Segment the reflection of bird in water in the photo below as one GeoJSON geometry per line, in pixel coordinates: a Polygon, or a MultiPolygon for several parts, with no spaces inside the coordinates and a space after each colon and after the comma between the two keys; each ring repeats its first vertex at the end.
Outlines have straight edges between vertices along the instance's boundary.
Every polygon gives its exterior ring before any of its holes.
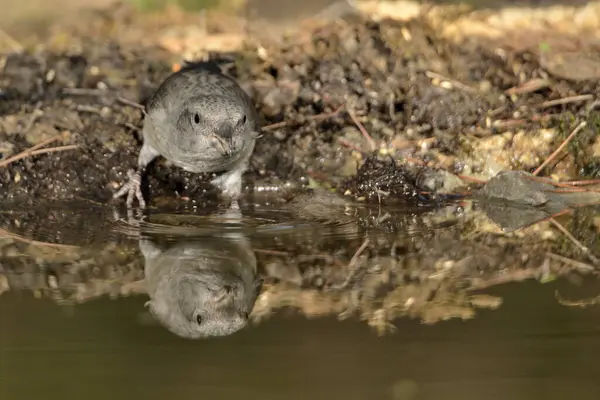
{"type": "MultiPolygon", "coordinates": [[[[150,300],[146,303],[152,315],[170,331],[184,338],[194,339],[233,334],[247,325],[248,318],[261,288],[261,281],[257,277],[256,260],[249,241],[241,232],[227,236],[218,236],[198,238],[178,238],[164,246],[149,238],[140,238],[140,245],[145,261],[145,276],[150,300]]],[[[236,209],[229,209],[228,215],[237,214],[236,209]]]]}

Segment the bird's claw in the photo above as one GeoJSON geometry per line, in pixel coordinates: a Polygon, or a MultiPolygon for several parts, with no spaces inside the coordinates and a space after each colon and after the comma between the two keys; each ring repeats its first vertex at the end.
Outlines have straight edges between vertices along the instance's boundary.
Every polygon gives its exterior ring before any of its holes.
{"type": "Polygon", "coordinates": [[[128,170],[128,181],[113,195],[113,199],[117,198],[122,197],[127,194],[126,204],[127,208],[132,208],[134,199],[134,197],[138,200],[140,209],[144,209],[146,205],[141,189],[141,171],[128,170]]]}
{"type": "Polygon", "coordinates": [[[211,183],[212,184],[221,190],[222,194],[228,197],[232,200],[237,200],[241,196],[242,188],[242,184],[241,173],[237,171],[233,172],[226,173],[212,180],[211,183]]]}

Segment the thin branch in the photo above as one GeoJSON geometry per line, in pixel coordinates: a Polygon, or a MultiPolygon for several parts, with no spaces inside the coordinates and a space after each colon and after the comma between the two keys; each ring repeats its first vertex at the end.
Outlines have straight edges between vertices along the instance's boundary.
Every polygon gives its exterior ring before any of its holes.
{"type": "Polygon", "coordinates": [[[571,181],[559,182],[562,184],[570,186],[584,186],[600,184],[600,179],[595,179],[597,180],[585,180],[575,181],[571,181]]]}
{"type": "Polygon", "coordinates": [[[49,153],[71,150],[75,149],[79,147],[78,145],[64,145],[66,146],[61,146],[43,149],[35,150],[31,149],[27,151],[23,152],[4,161],[0,163],[0,168],[5,167],[11,163],[30,156],[49,153]]]}
{"type": "Polygon", "coordinates": [[[22,236],[8,231],[0,228],[0,236],[7,237],[15,240],[34,245],[38,245],[47,247],[51,247],[61,249],[69,249],[71,250],[80,248],[77,246],[60,244],[45,242],[38,241],[31,239],[26,238],[22,236]]]}
{"type": "Polygon", "coordinates": [[[571,133],[555,151],[533,172],[533,175],[537,175],[560,153],[574,137],[577,134],[586,126],[586,121],[581,121],[571,133]]]}
{"type": "Polygon", "coordinates": [[[364,154],[364,151],[354,144],[342,138],[338,138],[338,142],[344,146],[351,149],[356,151],[362,154],[364,154]]]}
{"type": "Polygon", "coordinates": [[[570,265],[580,270],[587,271],[592,271],[596,269],[592,266],[588,264],[581,262],[556,254],[548,252],[545,253],[548,257],[553,259],[570,265]]]}
{"type": "Polygon", "coordinates": [[[533,108],[545,108],[554,106],[558,105],[562,105],[576,102],[580,102],[592,100],[594,99],[594,96],[590,94],[586,94],[584,95],[580,95],[567,97],[543,102],[537,105],[534,105],[533,108]]]}
{"type": "Polygon", "coordinates": [[[477,89],[474,88],[459,81],[450,78],[432,71],[426,71],[425,73],[428,78],[433,79],[437,79],[441,81],[445,81],[449,83],[453,86],[459,89],[472,93],[476,93],[477,89]]]}
{"type": "Polygon", "coordinates": [[[351,259],[347,266],[349,272],[347,273],[349,274],[345,281],[340,284],[334,285],[328,290],[335,291],[342,290],[348,287],[358,281],[362,275],[366,272],[364,268],[357,266],[356,265],[360,256],[369,245],[371,240],[367,237],[362,244],[357,250],[351,259]]]}
{"type": "Polygon", "coordinates": [[[365,128],[363,124],[357,119],[353,112],[349,109],[347,110],[348,114],[363,136],[368,142],[372,151],[375,151],[377,148],[375,141],[373,139],[365,128]]]}
{"type": "Polygon", "coordinates": [[[61,139],[64,135],[60,134],[45,140],[15,155],[4,160],[0,161],[0,168],[8,165],[14,161],[18,160],[27,156],[32,152],[38,149],[56,141],[61,139]]]}
{"type": "Polygon", "coordinates": [[[266,249],[262,249],[256,248],[252,250],[257,253],[259,253],[273,255],[287,256],[291,254],[290,253],[285,251],[272,250],[266,249]]]}
{"type": "Polygon", "coordinates": [[[351,259],[348,265],[348,268],[352,268],[357,263],[358,259],[360,256],[369,245],[371,241],[367,238],[355,253],[351,259]]]}
{"type": "Polygon", "coordinates": [[[573,301],[564,299],[559,293],[557,289],[555,292],[555,296],[559,304],[566,306],[573,307],[577,307],[584,308],[588,306],[600,304],[600,295],[593,298],[581,300],[573,301]]]}
{"type": "Polygon", "coordinates": [[[550,82],[544,79],[539,78],[535,78],[520,85],[510,88],[505,91],[506,94],[511,95],[531,93],[550,86],[550,82]]]}
{"type": "Polygon", "coordinates": [[[457,175],[459,178],[465,181],[470,181],[476,183],[483,184],[487,183],[487,181],[482,179],[477,178],[465,175],[457,175]]]}
{"type": "Polygon", "coordinates": [[[145,114],[145,107],[142,105],[138,103],[127,99],[122,97],[118,97],[117,100],[119,102],[125,105],[132,106],[130,107],[136,108],[144,112],[145,114]]]}
{"type": "MultiPolygon", "coordinates": [[[[343,104],[332,112],[327,112],[307,117],[306,120],[323,120],[334,117],[340,113],[344,108],[346,104],[343,104]]],[[[281,128],[291,124],[291,121],[282,121],[275,123],[262,127],[262,130],[269,131],[281,128]]]]}
{"type": "Polygon", "coordinates": [[[275,123],[262,127],[263,132],[264,131],[268,131],[278,129],[286,126],[291,122],[287,121],[282,121],[275,123]]]}
{"type": "Polygon", "coordinates": [[[600,260],[593,255],[589,249],[585,246],[578,240],[561,224],[553,218],[550,218],[549,221],[558,229],[570,240],[590,259],[595,266],[600,266],[600,260]]]}
{"type": "Polygon", "coordinates": [[[76,96],[99,96],[109,93],[104,89],[82,88],[63,88],[62,91],[63,94],[71,95],[76,96]]]}
{"type": "Polygon", "coordinates": [[[36,155],[50,153],[72,150],[79,148],[79,145],[63,145],[65,146],[60,146],[43,149],[36,150],[31,152],[30,155],[36,155]]]}

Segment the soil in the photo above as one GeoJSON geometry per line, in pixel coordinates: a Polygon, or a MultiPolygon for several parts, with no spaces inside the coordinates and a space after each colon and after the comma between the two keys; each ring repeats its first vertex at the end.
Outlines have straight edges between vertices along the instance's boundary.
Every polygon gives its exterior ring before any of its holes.
{"type": "MultiPolygon", "coordinates": [[[[494,121],[524,120],[526,131],[559,130],[550,140],[552,145],[568,131],[571,120],[586,117],[589,103],[578,102],[546,108],[541,112],[531,106],[546,101],[582,93],[598,98],[600,91],[597,79],[571,81],[550,76],[531,52],[512,52],[483,47],[474,40],[456,44],[437,37],[435,29],[420,20],[375,22],[354,16],[350,21],[338,21],[316,26],[310,32],[287,39],[283,44],[250,43],[238,54],[212,54],[212,60],[227,63],[226,68],[252,95],[266,125],[285,124],[282,128],[268,129],[258,143],[246,181],[254,185],[308,182],[308,177],[325,179],[343,192],[349,188],[344,179],[356,172],[357,159],[350,156],[354,147],[366,154],[370,149],[347,110],[361,121],[375,144],[401,162],[403,157],[416,158],[459,174],[468,166],[473,174],[486,168],[467,159],[480,143],[509,135],[514,143],[516,129],[499,129],[489,124],[492,112],[494,121]],[[505,91],[539,77],[551,81],[547,87],[517,96],[508,96],[505,91]],[[450,89],[435,83],[438,75],[464,85],[450,89]],[[327,116],[343,106],[343,111],[327,116]]],[[[125,171],[136,164],[142,112],[119,101],[119,97],[143,104],[161,81],[172,71],[173,56],[159,47],[122,44],[117,38],[81,34],[74,49],[59,51],[43,45],[33,51],[4,55],[2,64],[0,117],[1,121],[0,141],[5,159],[62,132],[64,139],[54,145],[77,144],[77,149],[28,157],[1,168],[0,200],[65,199],[79,197],[105,203],[125,177],[125,171]]],[[[150,169],[148,177],[151,198],[182,196],[201,202],[204,194],[212,190],[205,179],[161,163],[150,169]]],[[[524,150],[533,154],[523,159],[513,157],[512,167],[530,170],[552,147],[524,150]]],[[[600,119],[596,116],[576,141],[580,152],[594,142],[600,119]]],[[[598,160],[575,155],[570,172],[592,171],[598,160]]],[[[127,23],[121,18],[102,15],[94,24],[127,23]]]]}

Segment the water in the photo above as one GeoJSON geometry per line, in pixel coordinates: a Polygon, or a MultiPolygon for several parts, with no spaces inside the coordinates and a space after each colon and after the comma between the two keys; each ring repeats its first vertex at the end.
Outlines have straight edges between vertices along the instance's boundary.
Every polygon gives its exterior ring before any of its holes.
{"type": "MultiPolygon", "coordinates": [[[[506,250],[511,237],[482,240],[485,217],[477,206],[462,202],[425,209],[337,204],[325,195],[289,205],[242,203],[240,211],[220,206],[199,211],[154,211],[142,219],[111,207],[86,203],[40,204],[36,207],[5,206],[0,216],[0,292],[0,392],[3,399],[138,398],[359,399],[597,399],[600,394],[597,355],[600,351],[600,307],[574,308],[560,304],[554,292],[573,300],[600,294],[599,280],[576,270],[556,266],[551,260],[525,261],[522,252],[536,259],[536,246],[528,247],[520,237],[508,245],[524,265],[513,265],[515,255],[506,250]],[[149,282],[160,282],[164,276],[183,282],[190,278],[203,292],[220,293],[226,284],[234,288],[238,306],[252,311],[246,326],[238,326],[239,310],[230,311],[233,303],[209,309],[202,301],[203,322],[230,329],[224,336],[189,339],[150,311],[145,303],[150,299],[167,308],[169,317],[179,312],[172,300],[188,292],[184,283],[171,292],[143,282],[145,274],[149,282]],[[329,221],[324,219],[319,204],[329,207],[329,221]],[[212,265],[218,279],[205,277],[212,265]],[[472,302],[473,294],[486,295],[472,302]],[[256,293],[254,284],[263,280],[256,293]]],[[[198,332],[194,324],[186,332],[198,332]]]]}
{"type": "Polygon", "coordinates": [[[39,397],[54,399],[75,398],[102,399],[109,398],[190,399],[199,397],[230,399],[242,397],[252,399],[507,399],[596,399],[600,391],[596,357],[600,348],[597,311],[585,311],[562,308],[553,302],[552,290],[563,285],[543,287],[532,283],[509,286],[494,292],[507,298],[504,307],[467,323],[452,321],[436,326],[425,326],[413,321],[400,321],[394,336],[378,338],[363,324],[353,321],[340,322],[332,318],[308,320],[292,315],[282,315],[252,329],[219,340],[183,341],[157,327],[145,327],[135,318],[145,299],[133,298],[116,302],[104,299],[79,306],[69,315],[49,302],[31,299],[27,296],[10,295],[2,299],[2,383],[4,399],[27,399],[39,397]]]}

